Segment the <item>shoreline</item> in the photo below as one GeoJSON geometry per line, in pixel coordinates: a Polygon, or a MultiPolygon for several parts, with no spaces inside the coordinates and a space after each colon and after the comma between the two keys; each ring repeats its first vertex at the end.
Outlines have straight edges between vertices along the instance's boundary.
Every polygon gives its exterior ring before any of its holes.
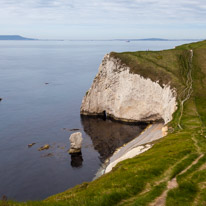
{"type": "Polygon", "coordinates": [[[153,146],[152,142],[161,138],[167,135],[167,126],[166,126],[161,122],[162,123],[157,123],[151,124],[143,130],[141,134],[140,134],[135,138],[131,141],[116,150],[111,157],[106,160],[101,166],[97,172],[93,180],[94,180],[100,177],[105,174],[109,173],[112,169],[114,167],[120,162],[127,159],[132,158],[148,150],[153,146]]]}

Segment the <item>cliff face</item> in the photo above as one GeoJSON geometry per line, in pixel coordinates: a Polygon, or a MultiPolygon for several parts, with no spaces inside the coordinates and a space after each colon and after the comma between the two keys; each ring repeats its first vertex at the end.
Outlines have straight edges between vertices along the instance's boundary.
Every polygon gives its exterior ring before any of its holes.
{"type": "Polygon", "coordinates": [[[172,119],[172,115],[176,109],[176,92],[170,88],[170,86],[166,85],[162,87],[156,82],[151,81],[150,79],[146,79],[142,77],[138,74],[133,74],[129,72],[130,68],[125,65],[121,64],[121,60],[111,57],[108,53],[104,58],[99,68],[99,72],[95,78],[91,87],[88,91],[83,99],[81,107],[81,114],[88,115],[96,115],[106,113],[107,115],[119,120],[131,122],[140,121],[151,121],[164,120],[165,123],[167,123],[172,119]]]}

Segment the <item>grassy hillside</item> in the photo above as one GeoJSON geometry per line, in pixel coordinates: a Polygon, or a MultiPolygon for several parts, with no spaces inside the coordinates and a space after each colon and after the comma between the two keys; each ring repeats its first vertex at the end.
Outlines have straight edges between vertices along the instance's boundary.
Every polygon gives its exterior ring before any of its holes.
{"type": "Polygon", "coordinates": [[[206,41],[194,43],[180,46],[174,49],[163,51],[150,51],[115,53],[111,53],[112,57],[120,58],[123,64],[129,65],[131,73],[137,73],[150,78],[155,81],[159,80],[160,84],[167,84],[169,81],[171,86],[177,88],[179,107],[177,111],[174,115],[173,121],[169,124],[169,134],[160,140],[148,151],[134,158],[119,163],[113,170],[113,171],[90,183],[84,183],[66,191],[60,194],[55,195],[43,201],[22,203],[6,202],[1,204],[16,205],[73,205],[86,205],[90,206],[103,205],[107,206],[116,205],[153,205],[184,206],[195,205],[200,206],[206,205],[206,124],[206,41]],[[170,186],[175,182],[176,186],[170,186]]]}

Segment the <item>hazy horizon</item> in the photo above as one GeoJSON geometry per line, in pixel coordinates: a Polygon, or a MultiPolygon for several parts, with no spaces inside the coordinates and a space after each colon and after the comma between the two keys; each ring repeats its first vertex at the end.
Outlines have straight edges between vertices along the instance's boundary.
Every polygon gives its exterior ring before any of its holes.
{"type": "Polygon", "coordinates": [[[154,41],[191,41],[189,40],[193,41],[195,40],[200,41],[205,39],[187,38],[178,38],[174,39],[165,37],[166,38],[153,37],[143,38],[145,37],[139,38],[124,38],[102,39],[71,39],[63,38],[65,39],[57,38],[54,39],[50,38],[39,39],[37,38],[33,38],[33,36],[28,36],[16,34],[8,34],[10,35],[3,34],[5,35],[0,34],[0,40],[2,40],[1,38],[2,36],[11,37],[20,37],[31,40],[35,40],[50,41],[54,40],[59,41],[124,41],[128,40],[133,41],[145,41],[149,40],[154,41]]]}
{"type": "Polygon", "coordinates": [[[202,0],[192,0],[188,1],[184,0],[173,0],[172,2],[168,0],[134,0],[130,1],[122,0],[92,0],[84,1],[76,0],[74,1],[60,0],[1,0],[0,5],[0,25],[2,29],[1,35],[11,35],[16,34],[28,37],[42,39],[95,39],[99,40],[104,39],[125,39],[154,38],[152,37],[175,39],[205,39],[206,25],[205,19],[206,15],[206,2],[202,0]]]}

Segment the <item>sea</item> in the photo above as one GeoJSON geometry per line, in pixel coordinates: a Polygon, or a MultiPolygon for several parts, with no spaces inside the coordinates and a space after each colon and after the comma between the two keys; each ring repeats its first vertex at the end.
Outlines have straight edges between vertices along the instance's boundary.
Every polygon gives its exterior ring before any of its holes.
{"type": "Polygon", "coordinates": [[[0,41],[0,98],[3,98],[0,102],[0,200],[3,195],[6,195],[8,199],[17,201],[40,200],[44,199],[54,194],[62,192],[78,184],[92,180],[103,162],[119,147],[135,138],[146,126],[145,124],[135,125],[129,125],[118,122],[98,118],[80,117],[80,108],[83,96],[90,87],[94,78],[98,71],[98,68],[105,54],[113,51],[117,52],[147,50],[162,50],[173,48],[178,45],[189,43],[188,41],[133,41],[129,42],[123,41],[0,41]],[[83,136],[82,150],[81,154],[71,156],[68,152],[70,147],[69,136],[75,132],[81,132],[83,136]],[[48,150],[39,151],[39,148],[47,144],[51,145],[48,150]],[[34,143],[31,147],[27,145],[34,143]]]}

